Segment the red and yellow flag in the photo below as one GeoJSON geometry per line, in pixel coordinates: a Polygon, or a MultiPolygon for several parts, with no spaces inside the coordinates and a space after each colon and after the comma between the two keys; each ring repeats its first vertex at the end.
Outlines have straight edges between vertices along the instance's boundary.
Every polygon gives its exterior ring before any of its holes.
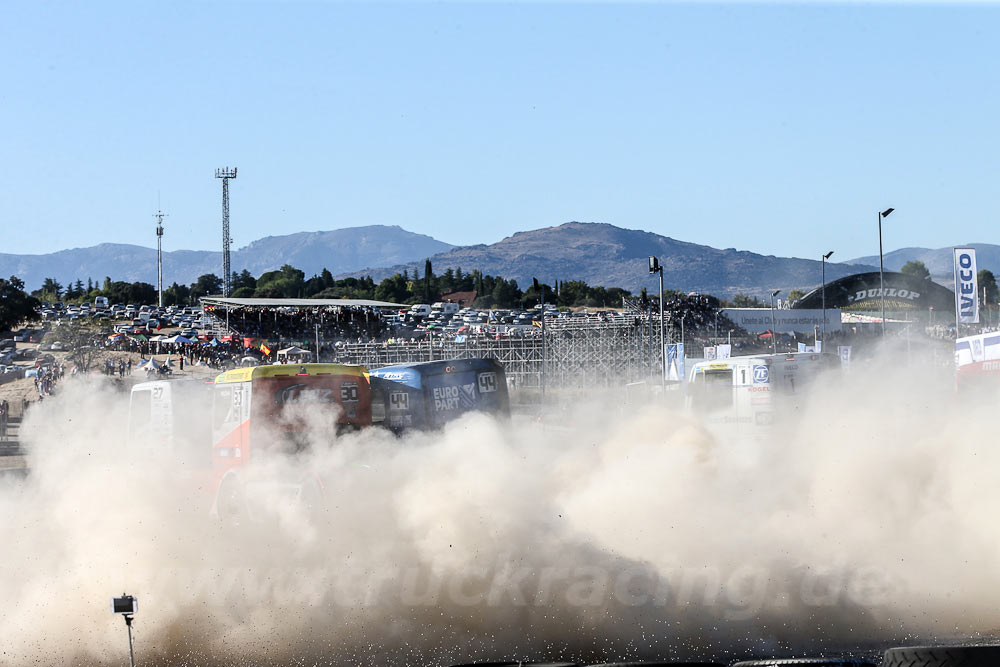
{"type": "Polygon", "coordinates": [[[261,342],[260,349],[264,354],[268,356],[271,354],[271,350],[266,344],[262,343],[261,342]]]}

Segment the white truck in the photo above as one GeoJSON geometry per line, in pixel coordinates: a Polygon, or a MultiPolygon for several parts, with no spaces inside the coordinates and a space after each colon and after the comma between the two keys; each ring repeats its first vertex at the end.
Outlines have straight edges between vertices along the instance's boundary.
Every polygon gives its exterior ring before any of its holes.
{"type": "Polygon", "coordinates": [[[710,427],[723,427],[736,430],[741,437],[764,437],[777,416],[795,413],[794,406],[801,392],[823,372],[829,370],[840,371],[840,361],[838,355],[813,353],[788,353],[741,356],[724,359],[697,361],[692,365],[688,374],[688,403],[691,408],[705,416],[710,427]]]}

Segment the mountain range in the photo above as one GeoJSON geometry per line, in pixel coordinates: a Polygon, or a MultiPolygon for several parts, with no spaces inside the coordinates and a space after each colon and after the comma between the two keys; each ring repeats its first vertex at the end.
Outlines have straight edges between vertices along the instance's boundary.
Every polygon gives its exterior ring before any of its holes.
{"type": "MultiPolygon", "coordinates": [[[[555,280],[582,280],[590,284],[624,288],[636,294],[643,287],[655,291],[655,277],[648,274],[647,256],[656,255],[664,266],[664,287],[730,297],[740,293],[766,298],[771,290],[807,289],[820,285],[820,262],[816,260],[773,256],[732,248],[718,249],[644,231],[626,229],[603,223],[569,222],[561,225],[517,233],[489,245],[456,246],[394,226],[367,226],[265,237],[233,252],[231,265],[236,272],[246,269],[256,276],[287,263],[305,271],[307,277],[328,269],[337,277],[370,275],[377,281],[400,271],[423,273],[425,260],[429,258],[437,275],[450,267],[513,278],[525,289],[535,277],[550,284],[555,280]]],[[[0,276],[18,275],[30,289],[38,288],[47,276],[62,283],[79,279],[142,281],[156,284],[156,249],[132,245],[106,243],[91,247],[65,250],[41,255],[0,254],[0,276]]],[[[164,253],[164,282],[190,284],[203,274],[221,272],[221,252],[178,250],[164,253]]],[[[939,283],[951,280],[951,249],[904,248],[885,254],[886,270],[897,270],[910,259],[922,260],[939,283]]],[[[847,263],[826,263],[827,281],[855,273],[877,269],[878,257],[862,257],[847,263]]],[[[978,250],[979,266],[1000,274],[1000,245],[970,244],[978,250]]]]}
{"type": "MultiPolygon", "coordinates": [[[[428,236],[409,232],[397,226],[366,226],[316,232],[304,232],[261,238],[231,253],[231,265],[235,271],[248,270],[255,276],[288,263],[303,270],[309,276],[320,272],[325,266],[333,272],[350,271],[373,265],[388,265],[422,259],[453,247],[428,236]]],[[[17,275],[30,290],[40,287],[45,278],[52,277],[64,285],[69,281],[93,279],[100,283],[107,276],[114,280],[141,281],[156,285],[156,250],[136,245],[105,243],[91,247],[71,249],[40,255],[0,254],[0,276],[17,275]]],[[[210,273],[221,274],[222,252],[177,250],[163,252],[163,271],[165,287],[171,283],[191,284],[201,275],[210,273]]]]}
{"type": "MultiPolygon", "coordinates": [[[[821,270],[820,261],[760,254],[731,248],[719,249],[682,241],[645,231],[624,229],[609,224],[570,222],[558,226],[517,233],[494,244],[453,247],[430,258],[434,272],[439,275],[447,268],[478,269],[484,273],[514,278],[523,289],[535,278],[550,284],[555,280],[583,280],[589,284],[624,288],[636,294],[643,287],[655,291],[656,279],[648,274],[648,256],[658,256],[664,269],[664,287],[730,297],[740,293],[762,297],[774,289],[805,289],[820,284],[821,270]]],[[[370,267],[343,275],[371,275],[376,281],[403,270],[423,272],[424,264],[423,260],[386,267],[370,267]]],[[[871,266],[827,263],[826,276],[828,280],[860,272],[872,270],[871,266]]]]}
{"type": "MultiPolygon", "coordinates": [[[[897,271],[908,261],[922,261],[936,281],[953,288],[954,281],[953,266],[953,247],[933,249],[918,247],[907,247],[885,253],[883,259],[885,269],[897,271]]],[[[970,243],[954,247],[972,248],[976,250],[977,265],[979,269],[988,269],[1000,277],[1000,245],[980,243],[970,243]]],[[[858,258],[850,261],[855,263],[872,264],[878,267],[878,255],[858,258]]]]}

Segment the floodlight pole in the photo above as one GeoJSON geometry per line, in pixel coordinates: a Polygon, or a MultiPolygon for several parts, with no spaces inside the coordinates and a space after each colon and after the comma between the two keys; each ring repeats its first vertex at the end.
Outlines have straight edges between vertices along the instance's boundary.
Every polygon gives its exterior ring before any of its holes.
{"type": "Polygon", "coordinates": [[[663,278],[663,267],[659,263],[657,258],[651,256],[649,259],[649,273],[658,273],[659,281],[659,336],[661,364],[661,388],[665,389],[666,377],[665,343],[664,334],[664,301],[663,278]]]}
{"type": "Polygon", "coordinates": [[[158,307],[162,309],[163,305],[162,248],[162,239],[164,231],[163,224],[163,219],[166,215],[159,210],[154,216],[157,221],[156,231],[157,241],[157,280],[158,302],[158,307]]]}
{"type": "Polygon", "coordinates": [[[890,207],[883,211],[878,212],[879,251],[880,269],[880,285],[881,307],[882,333],[883,339],[885,335],[885,313],[884,270],[883,255],[882,232],[882,219],[892,213],[894,209],[890,207]]]}
{"type": "Polygon", "coordinates": [[[825,287],[825,262],[834,252],[832,250],[821,256],[822,272],[822,285],[821,289],[823,318],[823,345],[825,346],[827,334],[826,325],[825,287]]]}
{"type": "Polygon", "coordinates": [[[772,345],[772,353],[776,355],[776,343],[775,310],[774,299],[782,290],[775,290],[770,293],[771,301],[771,313],[772,327],[771,331],[772,345]]]}
{"type": "Polygon", "coordinates": [[[542,353],[541,393],[544,399],[546,388],[546,348],[545,325],[545,303],[544,296],[545,294],[544,285],[540,283],[541,301],[541,319],[542,353]]]}

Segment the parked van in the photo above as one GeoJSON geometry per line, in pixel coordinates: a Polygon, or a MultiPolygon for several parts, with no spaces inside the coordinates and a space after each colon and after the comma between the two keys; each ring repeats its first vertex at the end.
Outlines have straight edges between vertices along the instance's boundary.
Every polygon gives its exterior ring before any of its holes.
{"type": "Polygon", "coordinates": [[[431,314],[431,306],[427,304],[417,304],[410,307],[409,313],[411,316],[426,317],[431,314]]]}
{"type": "Polygon", "coordinates": [[[436,302],[431,307],[431,312],[449,315],[458,313],[459,309],[459,304],[448,302],[436,302]]]}
{"type": "Polygon", "coordinates": [[[109,306],[109,301],[107,297],[100,296],[95,297],[94,304],[95,309],[107,309],[109,306]]]}

